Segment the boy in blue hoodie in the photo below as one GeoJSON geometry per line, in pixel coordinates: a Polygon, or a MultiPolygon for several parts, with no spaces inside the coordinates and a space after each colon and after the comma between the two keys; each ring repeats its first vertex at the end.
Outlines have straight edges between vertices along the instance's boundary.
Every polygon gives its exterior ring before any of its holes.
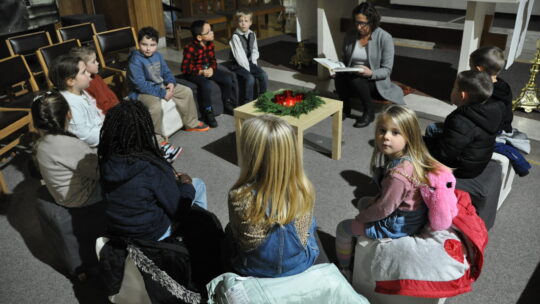
{"type": "Polygon", "coordinates": [[[162,56],[157,50],[158,36],[158,31],[151,27],[144,27],[138,31],[139,50],[135,50],[131,53],[129,61],[128,72],[129,99],[141,101],[149,111],[157,134],[158,142],[163,143],[164,139],[159,133],[162,129],[162,123],[163,113],[161,107],[161,99],[174,102],[184,124],[185,131],[208,131],[209,127],[205,124],[199,121],[196,107],[192,92],[190,88],[177,84],[174,77],[162,56]]]}

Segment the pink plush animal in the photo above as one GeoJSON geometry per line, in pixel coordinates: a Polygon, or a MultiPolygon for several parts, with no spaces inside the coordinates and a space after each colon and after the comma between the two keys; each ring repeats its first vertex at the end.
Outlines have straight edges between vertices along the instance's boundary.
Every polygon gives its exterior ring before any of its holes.
{"type": "Polygon", "coordinates": [[[457,198],[455,194],[456,179],[449,168],[445,167],[441,167],[437,172],[427,174],[429,185],[420,186],[421,195],[429,210],[428,216],[432,230],[447,230],[452,224],[453,218],[458,214],[457,203],[457,198]]]}

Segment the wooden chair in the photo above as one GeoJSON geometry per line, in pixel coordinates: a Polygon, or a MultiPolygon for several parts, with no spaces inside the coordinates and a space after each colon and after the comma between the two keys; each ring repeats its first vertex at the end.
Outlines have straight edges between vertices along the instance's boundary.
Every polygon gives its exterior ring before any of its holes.
{"type": "Polygon", "coordinates": [[[62,42],[73,39],[78,39],[82,45],[90,46],[94,46],[94,42],[93,37],[96,33],[95,27],[93,23],[87,22],[89,23],[85,23],[74,25],[61,27],[56,30],[59,41],[62,42]]]}
{"type": "Polygon", "coordinates": [[[127,74],[128,56],[124,58],[120,58],[119,54],[127,49],[139,49],[136,33],[132,27],[125,27],[117,29],[103,32],[95,34],[93,37],[98,57],[103,70],[109,70],[121,75],[125,78],[127,74]]]}
{"type": "MultiPolygon", "coordinates": [[[[5,145],[0,148],[0,158],[20,143],[20,139],[25,134],[24,130],[27,126],[29,131],[34,131],[30,111],[30,106],[34,96],[30,93],[38,90],[37,84],[23,56],[19,55],[11,56],[0,60],[0,70],[5,72],[0,74],[0,88],[6,97],[0,102],[0,141],[5,145]],[[22,86],[23,90],[13,88],[22,86]]],[[[0,193],[10,194],[10,192],[0,169],[0,193]]]]}
{"type": "MultiPolygon", "coordinates": [[[[86,23],[78,24],[59,28],[56,30],[58,38],[60,42],[66,41],[72,39],[78,39],[82,45],[91,47],[95,48],[95,43],[93,37],[96,33],[96,31],[94,23],[88,22],[86,23]]],[[[115,73],[109,70],[100,69],[99,74],[104,80],[108,85],[113,84],[114,80],[115,73]]]]}
{"type": "Polygon", "coordinates": [[[52,43],[49,33],[45,31],[37,32],[18,36],[10,37],[6,39],[6,43],[9,51],[11,55],[20,55],[24,56],[34,76],[39,75],[43,73],[36,57],[35,53],[39,48],[44,46],[51,45],[52,43]]]}
{"type": "Polygon", "coordinates": [[[49,88],[53,88],[53,84],[49,78],[49,70],[54,60],[59,56],[64,54],[68,54],[71,49],[75,47],[79,47],[82,45],[78,39],[71,39],[66,41],[51,45],[39,48],[36,52],[37,56],[45,75],[49,88]]]}

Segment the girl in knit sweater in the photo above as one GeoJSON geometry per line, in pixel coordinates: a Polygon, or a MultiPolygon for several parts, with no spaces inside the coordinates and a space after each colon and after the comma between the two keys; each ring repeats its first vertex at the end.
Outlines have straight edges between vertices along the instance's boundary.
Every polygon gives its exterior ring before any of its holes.
{"type": "Polygon", "coordinates": [[[232,265],[235,271],[244,276],[269,277],[282,277],[301,273],[312,265],[319,254],[319,250],[315,237],[316,222],[313,213],[315,194],[312,184],[304,173],[302,159],[293,129],[286,121],[274,116],[264,115],[244,121],[240,140],[241,154],[240,162],[241,174],[229,193],[228,207],[230,221],[227,232],[233,248],[232,265]]]}
{"type": "Polygon", "coordinates": [[[350,265],[353,247],[353,241],[356,236],[365,236],[372,239],[389,238],[398,238],[415,234],[427,223],[427,208],[422,198],[419,188],[420,184],[429,184],[427,177],[428,172],[435,172],[444,167],[429,154],[422,139],[421,132],[416,115],[412,110],[399,106],[392,106],[377,117],[375,136],[375,146],[371,161],[371,168],[374,180],[382,191],[375,197],[364,197],[359,200],[358,205],[360,212],[355,218],[343,221],[337,226],[336,237],[336,248],[339,265],[346,276],[350,275],[350,265]]]}
{"type": "Polygon", "coordinates": [[[37,94],[32,103],[31,108],[33,122],[39,133],[40,137],[35,146],[34,151],[36,161],[43,179],[49,192],[57,204],[67,207],[79,207],[91,205],[102,200],[99,178],[98,162],[96,150],[67,130],[71,116],[69,105],[61,93],[54,91],[37,94]]]}

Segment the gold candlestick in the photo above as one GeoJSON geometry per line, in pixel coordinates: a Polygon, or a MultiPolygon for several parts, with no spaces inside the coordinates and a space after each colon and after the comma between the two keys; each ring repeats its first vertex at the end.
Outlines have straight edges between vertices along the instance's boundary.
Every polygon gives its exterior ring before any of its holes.
{"type": "Polygon", "coordinates": [[[538,110],[540,102],[537,96],[536,76],[539,71],[540,57],[540,40],[538,40],[536,44],[537,48],[535,59],[531,62],[533,63],[530,70],[531,74],[529,80],[526,85],[521,91],[520,95],[512,102],[513,106],[512,109],[515,110],[518,108],[522,108],[525,112],[529,113],[534,110],[538,110]]]}

